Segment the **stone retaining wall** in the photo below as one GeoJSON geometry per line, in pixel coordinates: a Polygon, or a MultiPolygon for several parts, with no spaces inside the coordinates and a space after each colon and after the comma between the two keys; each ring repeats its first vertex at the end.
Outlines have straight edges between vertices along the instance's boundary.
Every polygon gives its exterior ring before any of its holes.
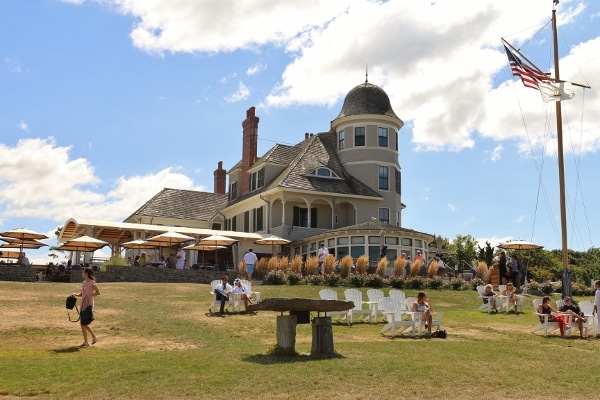
{"type": "MultiPolygon", "coordinates": [[[[137,282],[160,283],[195,283],[210,284],[213,280],[220,279],[227,274],[232,282],[235,277],[241,277],[239,272],[235,271],[216,271],[194,270],[181,270],[157,268],[131,267],[121,266],[104,266],[105,271],[95,272],[98,282],[137,282]]],[[[35,268],[0,265],[0,281],[8,281],[33,282],[37,280],[35,268]]],[[[81,282],[81,270],[71,270],[70,282],[81,282]]]]}
{"type": "Polygon", "coordinates": [[[29,282],[33,282],[37,280],[35,268],[25,267],[13,264],[14,265],[0,265],[0,281],[8,281],[29,282]]]}

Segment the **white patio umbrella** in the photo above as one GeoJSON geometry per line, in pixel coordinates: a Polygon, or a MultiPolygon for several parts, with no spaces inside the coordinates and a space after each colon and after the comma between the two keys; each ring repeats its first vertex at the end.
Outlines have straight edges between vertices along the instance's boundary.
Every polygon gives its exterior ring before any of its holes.
{"type": "Polygon", "coordinates": [[[185,250],[191,250],[202,251],[202,263],[204,264],[205,261],[204,254],[205,251],[210,251],[215,250],[227,248],[224,246],[204,245],[200,244],[195,244],[184,247],[185,250]]]}
{"type": "Polygon", "coordinates": [[[522,240],[514,240],[499,244],[498,247],[504,249],[521,250],[525,250],[540,249],[544,246],[529,242],[522,240]]]}
{"type": "Polygon", "coordinates": [[[8,238],[16,239],[18,241],[11,242],[15,244],[19,244],[19,247],[24,248],[20,245],[33,239],[47,239],[48,237],[47,235],[37,232],[31,230],[26,228],[18,228],[8,231],[0,232],[0,236],[8,238]]]}
{"type": "Polygon", "coordinates": [[[10,259],[8,258],[18,259],[20,255],[20,249],[14,248],[0,248],[0,259],[5,259],[3,258],[10,259]]]}
{"type": "Polygon", "coordinates": [[[271,245],[272,247],[272,256],[276,255],[275,254],[275,246],[278,245],[284,245],[290,243],[290,241],[286,239],[279,237],[275,235],[271,235],[260,239],[258,239],[254,242],[255,244],[264,245],[271,245]]]}
{"type": "Polygon", "coordinates": [[[12,248],[16,246],[20,246],[21,249],[37,249],[44,246],[48,246],[48,245],[35,239],[28,240],[23,242],[21,242],[17,239],[11,239],[7,238],[5,239],[9,239],[7,243],[0,245],[0,248],[12,248]]]}
{"type": "Polygon", "coordinates": [[[178,233],[179,232],[170,231],[154,236],[146,240],[147,243],[150,243],[156,246],[165,247],[171,247],[172,245],[189,241],[196,240],[196,238],[178,233]]]}
{"type": "Polygon", "coordinates": [[[58,250],[67,251],[73,251],[92,252],[97,250],[109,244],[107,242],[88,236],[82,236],[77,238],[70,240],[65,243],[57,248],[58,250]]]}
{"type": "MultiPolygon", "coordinates": [[[[201,239],[196,243],[199,245],[227,246],[231,245],[238,241],[235,239],[224,236],[218,235],[212,235],[201,239]]],[[[215,264],[218,260],[218,247],[215,250],[215,264]]]]}

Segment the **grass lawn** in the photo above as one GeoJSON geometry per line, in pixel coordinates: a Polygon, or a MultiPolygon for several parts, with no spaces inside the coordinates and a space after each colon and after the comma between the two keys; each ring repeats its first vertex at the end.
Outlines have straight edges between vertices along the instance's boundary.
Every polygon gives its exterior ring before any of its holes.
{"type": "MultiPolygon", "coordinates": [[[[277,357],[269,354],[275,343],[275,312],[262,311],[255,315],[231,314],[222,319],[207,313],[211,298],[209,285],[126,283],[98,283],[102,294],[96,300],[94,329],[100,339],[94,347],[79,349],[82,338],[79,325],[68,321],[65,296],[80,289],[78,284],[0,282],[0,399],[40,398],[132,399],[225,398],[271,399],[448,398],[466,399],[526,397],[530,399],[557,398],[569,399],[590,398],[600,391],[600,382],[597,378],[600,339],[560,339],[556,333],[545,339],[542,334],[530,334],[530,329],[538,323],[529,298],[522,314],[490,314],[476,310],[480,303],[474,291],[427,291],[434,308],[443,312],[442,327],[448,331],[448,339],[430,339],[378,334],[384,323],[333,324],[336,357],[310,357],[311,325],[298,325],[296,350],[302,355],[295,357],[277,357]]],[[[318,298],[319,286],[254,286],[265,297],[297,297],[318,298]]],[[[406,290],[407,296],[416,296],[416,291],[406,290]]],[[[337,287],[341,299],[344,288],[337,287]]]]}

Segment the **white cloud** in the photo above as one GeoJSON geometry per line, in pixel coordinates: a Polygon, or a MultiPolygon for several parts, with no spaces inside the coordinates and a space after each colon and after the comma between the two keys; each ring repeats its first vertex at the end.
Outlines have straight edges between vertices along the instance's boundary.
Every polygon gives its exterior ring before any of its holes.
{"type": "Polygon", "coordinates": [[[13,59],[9,57],[5,57],[4,61],[8,66],[9,70],[13,73],[20,74],[23,72],[22,68],[18,60],[13,59]]]}
{"type": "Polygon", "coordinates": [[[267,69],[267,65],[261,64],[257,64],[247,69],[246,73],[248,76],[252,76],[257,74],[267,69]]]}
{"type": "Polygon", "coordinates": [[[451,212],[455,212],[456,210],[455,206],[451,203],[450,204],[449,202],[448,207],[451,212]]]}
{"type": "Polygon", "coordinates": [[[122,220],[129,215],[165,187],[180,189],[205,190],[205,188],[196,186],[191,179],[172,168],[167,168],[160,171],[142,176],[121,177],[115,182],[100,182],[96,176],[92,165],[84,158],[72,159],[69,156],[70,147],[59,147],[53,138],[47,139],[24,139],[19,141],[14,148],[0,143],[0,152],[4,155],[0,160],[0,214],[18,218],[36,217],[48,219],[60,225],[69,218],[78,217],[115,221],[122,220]],[[105,194],[99,189],[103,184],[112,188],[105,194]]]}
{"type": "Polygon", "coordinates": [[[494,162],[499,161],[502,157],[502,153],[504,149],[504,148],[500,143],[499,145],[495,147],[491,153],[490,158],[490,160],[494,162]]]}
{"type": "Polygon", "coordinates": [[[24,121],[22,121],[18,124],[18,128],[26,132],[27,133],[29,133],[29,128],[28,124],[24,121]]]}
{"type": "MultiPolygon", "coordinates": [[[[507,35],[517,45],[526,45],[537,30],[522,28],[549,21],[548,9],[534,2],[485,0],[468,2],[468,7],[457,7],[451,2],[416,2],[361,0],[291,0],[283,2],[275,0],[258,0],[242,2],[217,2],[210,0],[101,0],[105,4],[114,5],[119,12],[132,16],[136,22],[131,34],[134,45],[151,53],[175,52],[216,54],[221,52],[250,51],[258,56],[246,70],[246,75],[253,75],[267,65],[260,56],[265,49],[285,51],[290,60],[277,83],[259,106],[266,107],[290,107],[296,105],[332,105],[350,90],[348,82],[360,82],[364,76],[365,66],[369,64],[369,81],[385,89],[399,118],[412,125],[412,140],[417,150],[444,150],[457,151],[474,147],[478,135],[498,141],[515,140],[520,151],[528,152],[544,144],[548,126],[540,111],[539,93],[512,83],[506,59],[499,38],[507,35]]],[[[561,60],[561,77],[577,76],[580,65],[590,72],[600,70],[600,38],[570,49],[572,53],[561,60]]],[[[600,150],[600,120],[592,120],[572,138],[581,142],[584,153],[600,150]]],[[[576,0],[561,1],[561,25],[587,20],[584,3],[576,0]]],[[[586,110],[600,109],[600,96],[597,91],[586,94],[586,110]]],[[[226,99],[232,103],[250,95],[241,83],[239,91],[226,99]]],[[[581,96],[576,96],[569,106],[581,111],[581,96]]],[[[221,80],[222,85],[236,76],[228,76],[221,80]]]]}
{"type": "Polygon", "coordinates": [[[238,86],[238,90],[234,93],[229,96],[226,97],[225,100],[230,103],[234,103],[245,99],[249,97],[250,93],[250,92],[248,88],[244,83],[240,81],[238,86]]]}

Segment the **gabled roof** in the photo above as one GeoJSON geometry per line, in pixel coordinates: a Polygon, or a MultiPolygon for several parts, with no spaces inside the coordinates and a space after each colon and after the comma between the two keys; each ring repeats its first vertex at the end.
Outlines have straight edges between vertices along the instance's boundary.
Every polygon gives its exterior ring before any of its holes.
{"type": "Polygon", "coordinates": [[[125,221],[136,216],[143,216],[158,217],[178,219],[189,219],[201,221],[210,221],[225,203],[227,199],[227,195],[214,193],[165,188],[143,205],[129,217],[125,221]]]}
{"type": "MultiPolygon", "coordinates": [[[[347,172],[338,157],[336,149],[336,136],[334,132],[326,132],[313,135],[297,145],[292,147],[282,148],[282,156],[285,149],[287,157],[296,152],[294,158],[286,163],[288,167],[271,182],[258,190],[243,194],[228,205],[236,203],[265,191],[279,188],[284,189],[295,189],[335,194],[363,196],[377,198],[383,198],[380,194],[347,172]],[[319,176],[310,174],[317,168],[325,166],[338,175],[339,179],[319,176]]],[[[251,168],[255,168],[256,162],[251,168]]]]}

